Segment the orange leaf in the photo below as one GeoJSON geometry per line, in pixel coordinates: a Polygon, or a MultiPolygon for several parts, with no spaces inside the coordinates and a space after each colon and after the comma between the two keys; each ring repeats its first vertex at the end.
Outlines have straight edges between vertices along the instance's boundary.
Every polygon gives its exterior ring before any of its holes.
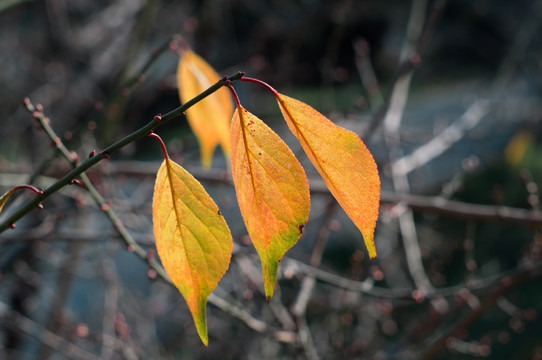
{"type": "MultiPolygon", "coordinates": [[[[230,151],[229,138],[229,124],[233,110],[233,104],[227,89],[222,88],[191,107],[185,112],[190,126],[198,138],[200,145],[200,149],[203,166],[207,168],[211,166],[212,158],[215,147],[220,144],[227,157],[230,151]]],[[[183,53],[178,64],[177,75],[177,79],[181,102],[184,103],[196,96],[218,81],[220,77],[208,63],[192,51],[187,49],[183,53]]]]}
{"type": "Polygon", "coordinates": [[[354,133],[336,125],[324,116],[305,103],[281,94],[277,94],[277,99],[284,117],[290,129],[298,139],[307,155],[322,177],[333,195],[349,217],[361,231],[369,254],[371,258],[377,257],[374,242],[374,230],[378,216],[380,189],[380,182],[376,164],[372,156],[360,138],[354,133]]]}
{"type": "Polygon", "coordinates": [[[1,196],[0,197],[0,212],[7,201],[10,196],[15,192],[17,188],[15,187],[13,188],[12,188],[6,192],[1,196]]]}
{"type": "Polygon", "coordinates": [[[241,107],[234,113],[231,125],[232,173],[240,209],[249,235],[261,259],[264,284],[267,300],[271,299],[274,289],[279,261],[287,250],[297,242],[308,219],[310,204],[308,182],[303,169],[287,145],[266,125],[257,117],[241,107]]]}
{"type": "Polygon", "coordinates": [[[158,172],[155,184],[153,199],[153,225],[157,250],[163,265],[173,282],[185,298],[193,317],[199,336],[206,346],[208,342],[206,322],[206,305],[207,299],[229,266],[233,243],[229,229],[217,206],[196,179],[180,166],[167,158],[162,164],[158,172]]]}

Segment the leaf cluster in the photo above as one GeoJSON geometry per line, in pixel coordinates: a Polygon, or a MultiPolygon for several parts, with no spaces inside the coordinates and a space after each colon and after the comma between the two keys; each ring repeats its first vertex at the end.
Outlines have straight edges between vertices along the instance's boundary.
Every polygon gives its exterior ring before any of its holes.
{"type": "MultiPolygon", "coordinates": [[[[285,142],[260,119],[242,106],[231,82],[226,82],[235,99],[236,110],[226,88],[220,89],[189,108],[186,113],[189,123],[199,142],[203,167],[210,167],[214,150],[219,144],[231,162],[231,172],[238,202],[247,231],[261,261],[263,280],[267,301],[273,296],[279,262],[287,251],[298,241],[309,218],[310,198],[308,181],[303,168],[285,142]]],[[[178,164],[169,159],[165,146],[161,141],[165,158],[156,177],[153,200],[153,225],[157,249],[165,269],[187,302],[203,344],[208,342],[205,309],[207,299],[229,266],[233,243],[230,231],[219,209],[200,183],[178,164]]],[[[376,257],[373,235],[378,215],[380,184],[376,163],[359,136],[336,125],[309,105],[280,93],[262,81],[242,76],[239,80],[255,83],[265,87],[275,96],[286,123],[338,202],[362,233],[370,258],[376,257]]],[[[220,79],[218,75],[206,61],[188,49],[184,49],[179,62],[177,76],[181,102],[186,102],[220,79]]]]}

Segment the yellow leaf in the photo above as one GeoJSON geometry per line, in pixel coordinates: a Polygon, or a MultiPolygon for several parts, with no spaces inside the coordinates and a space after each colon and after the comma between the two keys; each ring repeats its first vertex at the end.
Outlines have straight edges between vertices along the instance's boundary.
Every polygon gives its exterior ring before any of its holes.
{"type": "MultiPolygon", "coordinates": [[[[207,168],[211,166],[213,153],[216,146],[220,144],[226,156],[230,154],[229,135],[229,124],[233,110],[233,103],[227,89],[222,88],[191,107],[186,112],[188,122],[199,141],[203,166],[207,168]]],[[[199,94],[218,81],[220,77],[208,63],[192,51],[187,49],[183,53],[178,64],[177,79],[181,102],[185,103],[199,94]]]]}
{"type": "Polygon", "coordinates": [[[380,182],[376,164],[372,156],[360,138],[354,133],[336,125],[324,116],[305,103],[281,94],[277,94],[277,99],[284,117],[290,129],[298,139],[308,157],[319,172],[333,195],[349,217],[361,231],[369,254],[371,258],[377,257],[374,242],[374,231],[378,217],[380,190],[380,182]]]}
{"type": "Polygon", "coordinates": [[[17,188],[15,187],[13,188],[12,188],[3,194],[0,198],[0,211],[2,211],[2,209],[5,204],[10,196],[15,192],[17,188]]]}
{"type": "Polygon", "coordinates": [[[240,209],[249,235],[261,259],[264,284],[267,300],[271,299],[274,289],[279,261],[287,250],[297,242],[308,219],[310,207],[310,197],[307,179],[303,169],[287,145],[266,124],[240,106],[234,114],[231,125],[232,173],[240,209]]]}
{"type": "Polygon", "coordinates": [[[207,298],[214,289],[229,266],[233,243],[229,229],[217,206],[196,179],[180,166],[167,158],[162,164],[158,172],[155,184],[153,199],[153,226],[158,254],[166,271],[185,299],[192,314],[199,336],[206,346],[208,342],[206,322],[206,306],[207,298]]]}

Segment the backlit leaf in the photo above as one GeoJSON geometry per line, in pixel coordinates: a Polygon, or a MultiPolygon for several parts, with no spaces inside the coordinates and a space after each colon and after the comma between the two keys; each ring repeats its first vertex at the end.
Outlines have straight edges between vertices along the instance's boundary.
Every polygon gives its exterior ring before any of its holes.
{"type": "Polygon", "coordinates": [[[162,164],[158,172],[155,184],[153,199],[153,226],[158,254],[166,271],[185,299],[192,314],[199,335],[206,346],[208,341],[206,322],[206,303],[208,297],[226,271],[229,265],[233,244],[232,238],[228,227],[218,208],[199,182],[183,168],[167,158],[162,164]]]}
{"type": "MultiPolygon", "coordinates": [[[[220,144],[225,154],[229,155],[230,150],[229,139],[229,124],[233,110],[233,103],[227,89],[222,88],[191,107],[185,112],[190,126],[199,140],[202,162],[204,167],[210,167],[214,150],[217,145],[220,144]]],[[[178,64],[177,75],[177,79],[181,102],[184,103],[198,95],[216,82],[220,80],[219,76],[211,66],[199,56],[190,50],[186,49],[182,54],[178,64]]]]}
{"type": "Polygon", "coordinates": [[[274,289],[279,261],[287,250],[297,242],[308,219],[310,204],[308,182],[303,169],[286,144],[266,125],[257,117],[241,107],[234,113],[231,125],[232,173],[240,209],[249,235],[261,259],[264,284],[267,300],[272,297],[274,289]]]}
{"type": "Polygon", "coordinates": [[[290,129],[298,139],[307,155],[321,175],[332,194],[361,232],[371,258],[377,257],[374,242],[374,231],[378,215],[380,191],[380,182],[376,164],[372,156],[360,138],[354,133],[336,125],[324,116],[308,105],[302,102],[278,93],[277,98],[284,117],[290,129]]]}
{"type": "Polygon", "coordinates": [[[8,199],[16,190],[16,188],[12,188],[3,194],[0,198],[0,211],[2,211],[3,206],[4,206],[8,199]]]}

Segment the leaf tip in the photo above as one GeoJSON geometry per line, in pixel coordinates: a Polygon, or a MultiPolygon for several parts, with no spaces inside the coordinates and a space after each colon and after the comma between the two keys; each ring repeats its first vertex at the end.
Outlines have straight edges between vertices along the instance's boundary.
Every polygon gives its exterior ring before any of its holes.
{"type": "Polygon", "coordinates": [[[205,307],[206,303],[206,300],[204,300],[202,309],[199,309],[195,312],[190,309],[192,313],[197,332],[202,342],[205,346],[208,346],[208,333],[206,321],[206,311],[205,307]]]}
{"type": "Polygon", "coordinates": [[[372,232],[372,230],[370,233],[366,232],[362,232],[362,233],[364,240],[370,259],[375,259],[377,256],[377,254],[374,242],[374,236],[372,232]]]}
{"type": "Polygon", "coordinates": [[[207,347],[208,345],[208,337],[207,333],[203,334],[199,334],[203,344],[207,347]]]}
{"type": "Polygon", "coordinates": [[[264,283],[264,288],[266,296],[266,302],[269,303],[273,296],[276,279],[276,273],[274,278],[270,279],[264,279],[265,285],[264,283]]]}
{"type": "Polygon", "coordinates": [[[210,169],[212,164],[214,148],[214,146],[212,150],[208,149],[205,145],[201,144],[201,159],[202,167],[205,169],[210,169]]]}
{"type": "Polygon", "coordinates": [[[276,284],[276,280],[279,260],[268,259],[266,263],[262,262],[262,274],[264,282],[264,287],[266,298],[267,303],[269,303],[274,293],[274,289],[276,284]]]}

